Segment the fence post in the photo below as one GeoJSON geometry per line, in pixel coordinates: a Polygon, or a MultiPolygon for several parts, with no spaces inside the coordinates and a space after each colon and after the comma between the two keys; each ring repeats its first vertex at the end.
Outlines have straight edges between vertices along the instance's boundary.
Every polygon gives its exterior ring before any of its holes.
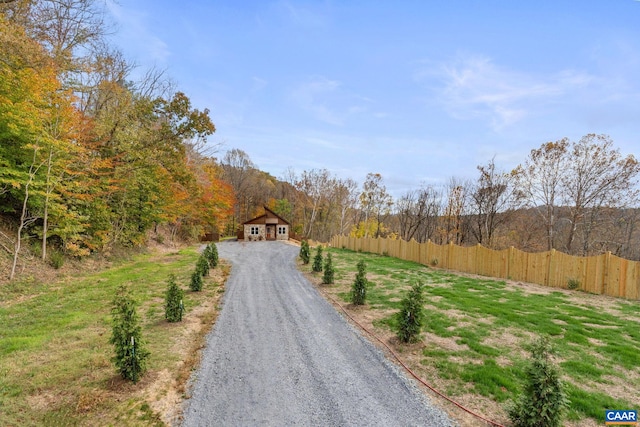
{"type": "Polygon", "coordinates": [[[552,268],[553,258],[555,253],[555,249],[552,248],[549,252],[549,256],[547,258],[547,276],[545,279],[545,285],[547,286],[551,286],[551,278],[552,268]]]}
{"type": "Polygon", "coordinates": [[[604,254],[603,277],[603,286],[602,293],[603,295],[607,295],[608,286],[609,282],[609,273],[610,267],[611,253],[612,252],[608,251],[604,254]]]}
{"type": "Polygon", "coordinates": [[[506,274],[507,276],[506,278],[509,280],[513,280],[512,275],[512,265],[513,261],[514,251],[515,250],[513,246],[510,246],[507,258],[506,274]]]}

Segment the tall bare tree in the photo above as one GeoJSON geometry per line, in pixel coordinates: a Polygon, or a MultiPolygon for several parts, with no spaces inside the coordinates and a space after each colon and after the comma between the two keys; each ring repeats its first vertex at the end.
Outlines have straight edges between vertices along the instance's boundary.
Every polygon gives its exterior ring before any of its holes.
{"type": "Polygon", "coordinates": [[[523,201],[533,208],[544,223],[546,232],[547,250],[555,248],[555,231],[558,212],[558,205],[562,199],[562,185],[563,173],[567,169],[566,154],[569,147],[569,140],[565,138],[559,141],[543,143],[538,149],[532,150],[523,165],[518,166],[513,173],[516,177],[519,195],[523,201]]]}
{"type": "Polygon", "coordinates": [[[104,3],[94,0],[51,0],[49,1],[33,1],[31,8],[32,35],[38,40],[49,50],[61,69],[72,71],[77,71],[82,61],[85,52],[90,52],[93,46],[102,42],[109,31],[105,21],[104,3]]]}
{"type": "Polygon", "coordinates": [[[473,223],[471,231],[478,242],[492,249],[494,233],[498,227],[508,221],[508,216],[517,206],[517,198],[514,192],[513,175],[497,170],[493,159],[486,165],[477,166],[480,175],[472,188],[470,196],[471,200],[471,208],[473,215],[473,223]]]}
{"type": "Polygon", "coordinates": [[[303,227],[303,233],[305,237],[316,237],[317,226],[319,216],[327,215],[326,210],[328,208],[327,201],[332,189],[334,179],[327,169],[313,169],[308,171],[303,171],[296,182],[296,187],[301,193],[305,195],[306,201],[303,205],[303,216],[304,220],[303,227]]]}
{"type": "Polygon", "coordinates": [[[225,180],[233,187],[236,197],[237,203],[235,209],[234,222],[233,227],[234,231],[237,224],[249,219],[249,214],[251,210],[251,197],[249,190],[253,182],[253,178],[256,171],[256,167],[247,153],[240,149],[230,149],[225,155],[221,163],[225,180]]]}
{"type": "Polygon", "coordinates": [[[578,231],[582,230],[582,255],[588,255],[596,225],[600,222],[600,212],[603,207],[614,207],[620,209],[628,207],[628,202],[634,199],[635,185],[635,180],[640,170],[640,165],[633,155],[623,157],[618,150],[613,148],[613,142],[607,135],[588,134],[572,145],[571,150],[566,153],[568,157],[561,181],[564,191],[564,202],[569,210],[569,216],[570,226],[564,249],[569,253],[574,253],[573,246],[578,231]]]}
{"type": "Polygon", "coordinates": [[[398,219],[400,237],[408,241],[413,238],[419,242],[424,242],[435,237],[435,233],[438,225],[438,218],[440,214],[442,202],[441,192],[432,186],[424,186],[417,190],[409,190],[401,197],[396,202],[396,211],[398,219]]]}
{"type": "Polygon", "coordinates": [[[459,245],[465,241],[467,228],[465,221],[467,210],[467,200],[470,184],[453,176],[449,181],[447,188],[447,201],[440,219],[439,231],[441,243],[448,243],[452,242],[459,245]]]}
{"type": "Polygon", "coordinates": [[[358,196],[357,191],[358,191],[357,184],[353,179],[347,178],[349,179],[338,180],[336,188],[336,202],[338,206],[340,214],[340,218],[339,225],[337,229],[337,234],[346,234],[350,227],[354,221],[354,212],[356,208],[358,196]]]}
{"type": "Polygon", "coordinates": [[[14,248],[12,266],[9,279],[12,280],[15,276],[17,264],[21,248],[22,239],[24,229],[30,224],[36,221],[39,217],[38,215],[31,215],[29,209],[29,205],[31,193],[34,191],[34,185],[37,185],[36,178],[38,171],[43,164],[43,162],[38,159],[38,151],[39,147],[37,145],[33,145],[33,159],[29,167],[27,180],[24,184],[24,192],[21,209],[19,223],[17,230],[14,248]]]}

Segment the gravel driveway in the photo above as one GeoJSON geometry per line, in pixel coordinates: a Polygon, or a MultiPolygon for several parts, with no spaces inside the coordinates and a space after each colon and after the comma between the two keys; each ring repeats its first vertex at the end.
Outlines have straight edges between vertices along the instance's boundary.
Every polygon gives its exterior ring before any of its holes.
{"type": "Polygon", "coordinates": [[[338,314],[296,268],[295,260],[300,248],[281,242],[224,242],[217,245],[220,257],[232,261],[232,271],[227,283],[222,310],[208,338],[201,365],[194,377],[190,398],[185,405],[183,426],[447,426],[456,425],[440,410],[432,407],[419,389],[338,314]]]}

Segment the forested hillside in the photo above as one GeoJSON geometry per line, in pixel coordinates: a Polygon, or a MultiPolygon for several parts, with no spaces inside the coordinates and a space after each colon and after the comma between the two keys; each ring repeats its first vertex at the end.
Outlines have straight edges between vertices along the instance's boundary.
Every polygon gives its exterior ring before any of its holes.
{"type": "Polygon", "coordinates": [[[109,42],[103,3],[92,0],[33,1],[9,0],[0,1],[0,231],[1,272],[14,279],[26,251],[54,264],[61,257],[79,258],[121,247],[145,246],[151,230],[161,227],[169,230],[170,238],[196,239],[208,232],[233,236],[241,223],[259,214],[265,205],[291,222],[295,235],[327,242],[335,233],[362,236],[388,236],[440,243],[477,244],[493,248],[515,247],[531,251],[555,249],[581,256],[608,251],[630,259],[640,259],[638,176],[640,167],[634,156],[620,153],[607,135],[588,134],[576,142],[565,139],[541,144],[514,170],[504,171],[492,160],[478,166],[475,181],[451,177],[446,184],[427,184],[392,198],[381,175],[373,172],[357,180],[335,176],[328,168],[296,171],[293,166],[280,178],[260,170],[243,149],[210,147],[207,139],[216,129],[207,109],[194,109],[188,95],[179,91],[163,71],[151,69],[142,73],[109,42]]]}
{"type": "Polygon", "coordinates": [[[14,235],[2,236],[3,248],[12,254],[11,278],[15,275],[23,242],[41,241],[42,260],[53,250],[76,257],[107,250],[114,246],[132,246],[144,244],[147,231],[159,224],[168,224],[174,232],[196,237],[208,228],[218,228],[232,210],[234,198],[231,188],[221,180],[221,170],[216,160],[201,153],[206,138],[216,130],[207,110],[200,111],[192,107],[188,96],[174,89],[162,72],[150,69],[141,80],[131,79],[133,67],[108,41],[101,3],[90,0],[43,2],[15,0],[0,4],[0,200],[0,210],[14,235]]]}

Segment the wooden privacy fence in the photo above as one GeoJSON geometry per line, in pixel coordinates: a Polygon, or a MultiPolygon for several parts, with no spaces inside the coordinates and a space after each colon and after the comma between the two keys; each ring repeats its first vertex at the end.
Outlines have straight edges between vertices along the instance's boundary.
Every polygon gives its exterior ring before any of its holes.
{"type": "Polygon", "coordinates": [[[413,239],[408,242],[398,239],[376,238],[357,238],[345,236],[335,236],[330,240],[333,247],[381,254],[447,269],[486,276],[539,284],[559,288],[567,288],[570,280],[579,281],[579,289],[588,292],[632,299],[640,299],[640,262],[627,260],[613,255],[609,252],[597,256],[583,257],[572,256],[554,250],[538,253],[528,253],[512,248],[498,251],[486,248],[480,245],[469,247],[458,246],[453,244],[439,245],[432,242],[419,243],[413,239]]]}

